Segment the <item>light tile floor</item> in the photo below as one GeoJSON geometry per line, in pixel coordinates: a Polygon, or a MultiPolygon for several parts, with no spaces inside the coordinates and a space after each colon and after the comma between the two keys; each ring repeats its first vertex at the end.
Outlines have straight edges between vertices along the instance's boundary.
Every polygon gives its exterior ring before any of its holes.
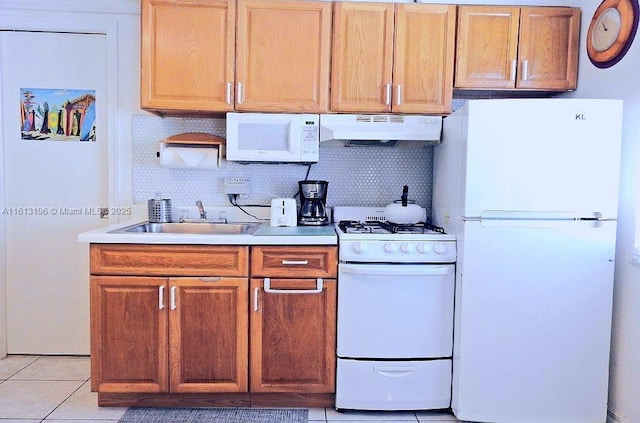
{"type": "MultiPolygon", "coordinates": [[[[69,423],[99,423],[116,422],[124,413],[127,408],[97,407],[97,394],[90,391],[90,362],[88,357],[10,356],[0,361],[0,423],[64,422],[69,423]]],[[[309,412],[309,421],[318,422],[328,422],[373,423],[377,422],[392,423],[406,422],[453,423],[459,422],[452,414],[440,411],[432,412],[367,412],[345,411],[340,413],[330,408],[311,408],[309,412]]]]}

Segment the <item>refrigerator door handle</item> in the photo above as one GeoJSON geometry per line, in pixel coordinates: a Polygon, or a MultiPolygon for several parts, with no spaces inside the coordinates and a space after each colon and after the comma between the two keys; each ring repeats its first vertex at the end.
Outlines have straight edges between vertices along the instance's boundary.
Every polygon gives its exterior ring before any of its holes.
{"type": "Polygon", "coordinates": [[[516,220],[539,221],[555,220],[568,221],[595,220],[596,221],[603,220],[602,213],[597,211],[512,211],[490,210],[483,210],[479,218],[480,221],[499,220],[516,220]]]}
{"type": "Polygon", "coordinates": [[[481,226],[486,228],[501,227],[551,228],[574,227],[597,228],[601,227],[603,221],[612,220],[616,220],[602,218],[602,212],[542,212],[504,211],[486,210],[482,212],[480,217],[474,217],[463,219],[463,221],[471,221],[480,222],[481,226]]]}

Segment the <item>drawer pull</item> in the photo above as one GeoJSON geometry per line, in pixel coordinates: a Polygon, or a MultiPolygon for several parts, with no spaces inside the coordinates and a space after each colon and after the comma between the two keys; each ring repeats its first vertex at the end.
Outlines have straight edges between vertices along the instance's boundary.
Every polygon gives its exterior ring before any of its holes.
{"type": "Polygon", "coordinates": [[[264,278],[264,290],[266,293],[287,294],[306,294],[321,293],[323,290],[323,278],[316,278],[316,289],[273,289],[269,286],[271,281],[270,278],[264,278]]]}
{"type": "Polygon", "coordinates": [[[221,280],[221,277],[201,277],[200,280],[202,282],[206,282],[204,283],[211,282],[217,282],[221,280]]]}
{"type": "Polygon", "coordinates": [[[308,265],[310,261],[306,260],[282,260],[281,263],[283,265],[308,265]]]}
{"type": "Polygon", "coordinates": [[[413,366],[393,367],[380,367],[376,366],[374,369],[376,373],[386,377],[394,378],[398,378],[405,377],[409,376],[417,371],[417,367],[413,366]]]}

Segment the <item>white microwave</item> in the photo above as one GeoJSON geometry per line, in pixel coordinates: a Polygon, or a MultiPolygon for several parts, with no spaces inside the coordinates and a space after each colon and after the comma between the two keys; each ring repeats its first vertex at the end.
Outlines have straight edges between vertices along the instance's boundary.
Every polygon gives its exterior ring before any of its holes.
{"type": "Polygon", "coordinates": [[[230,161],[255,162],[288,162],[292,163],[301,162],[306,163],[317,162],[319,157],[320,119],[319,114],[279,114],[257,113],[226,113],[226,158],[230,161]]]}

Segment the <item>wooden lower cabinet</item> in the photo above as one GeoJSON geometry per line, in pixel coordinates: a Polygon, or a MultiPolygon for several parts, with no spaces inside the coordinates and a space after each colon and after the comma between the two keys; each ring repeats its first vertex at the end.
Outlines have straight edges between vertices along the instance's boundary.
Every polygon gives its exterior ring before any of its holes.
{"type": "Polygon", "coordinates": [[[298,246],[292,247],[252,247],[242,246],[91,244],[91,389],[98,392],[99,406],[200,407],[292,406],[307,407],[329,407],[335,403],[335,355],[337,247],[298,246]],[[249,257],[255,270],[256,278],[250,279],[249,257]],[[219,273],[212,277],[197,276],[203,274],[219,273]]]}
{"type": "Polygon", "coordinates": [[[246,392],[248,384],[247,363],[248,325],[247,312],[247,278],[176,278],[104,276],[92,276],[91,283],[92,388],[101,392],[175,392],[179,393],[228,392],[246,392]]]}
{"type": "Polygon", "coordinates": [[[251,392],[262,392],[335,393],[335,360],[336,304],[337,295],[335,279],[266,279],[251,279],[251,287],[253,307],[250,320],[251,326],[250,346],[251,352],[251,392]]]}

